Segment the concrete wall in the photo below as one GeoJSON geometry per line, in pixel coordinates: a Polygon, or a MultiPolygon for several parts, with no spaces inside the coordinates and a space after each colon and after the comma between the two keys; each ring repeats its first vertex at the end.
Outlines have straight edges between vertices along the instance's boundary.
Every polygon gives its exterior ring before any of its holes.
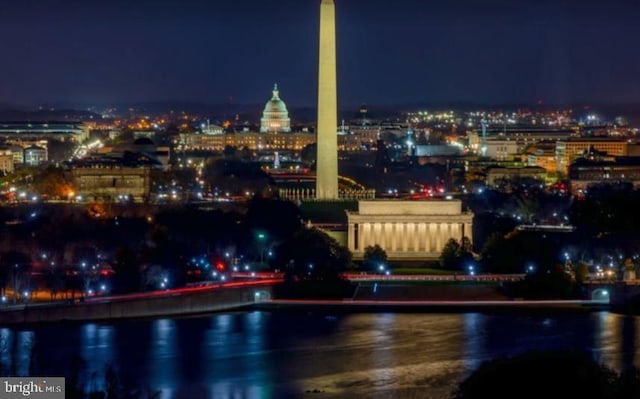
{"type": "Polygon", "coordinates": [[[52,322],[70,320],[108,320],[128,318],[138,318],[164,316],[174,316],[204,313],[227,310],[247,306],[256,302],[257,298],[269,298],[272,294],[272,285],[247,287],[219,289],[194,293],[180,294],[173,296],[134,299],[106,302],[95,301],[75,304],[62,304],[49,306],[37,305],[27,305],[17,310],[8,309],[0,313],[0,325],[22,323],[52,322]],[[256,296],[257,291],[260,295],[256,296]]]}

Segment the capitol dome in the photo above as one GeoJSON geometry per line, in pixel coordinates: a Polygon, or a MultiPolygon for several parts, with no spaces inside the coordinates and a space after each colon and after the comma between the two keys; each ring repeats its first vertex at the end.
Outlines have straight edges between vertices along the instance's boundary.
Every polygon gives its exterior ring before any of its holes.
{"type": "Polygon", "coordinates": [[[286,106],[286,104],[280,99],[277,84],[274,85],[272,98],[266,103],[261,120],[260,132],[291,132],[290,124],[290,120],[286,106]]]}

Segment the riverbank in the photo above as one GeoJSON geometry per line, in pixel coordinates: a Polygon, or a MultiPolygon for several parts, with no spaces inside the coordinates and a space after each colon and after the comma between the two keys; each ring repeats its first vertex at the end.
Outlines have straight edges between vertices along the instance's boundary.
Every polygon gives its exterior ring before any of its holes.
{"type": "Polygon", "coordinates": [[[8,307],[0,311],[0,325],[5,325],[73,321],[88,321],[174,317],[253,309],[273,311],[289,310],[322,311],[331,313],[346,312],[429,312],[435,313],[476,312],[555,312],[559,311],[584,312],[611,310],[609,303],[602,301],[564,300],[539,300],[531,301],[510,299],[500,292],[495,285],[462,283],[453,285],[429,283],[425,285],[405,284],[359,284],[349,298],[329,299],[314,299],[284,298],[277,295],[279,283],[244,282],[217,286],[170,290],[105,298],[97,297],[74,303],[62,302],[47,304],[29,304],[8,307]]]}

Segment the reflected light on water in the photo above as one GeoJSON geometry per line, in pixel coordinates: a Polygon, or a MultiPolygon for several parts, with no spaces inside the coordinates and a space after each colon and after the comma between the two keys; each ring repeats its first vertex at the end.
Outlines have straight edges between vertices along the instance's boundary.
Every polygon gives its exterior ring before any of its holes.
{"type": "Polygon", "coordinates": [[[266,364],[269,353],[265,352],[265,342],[266,336],[265,327],[268,316],[263,311],[237,314],[217,315],[212,318],[211,329],[205,332],[204,364],[205,374],[209,382],[210,398],[271,398],[270,385],[271,368],[266,364]]]}
{"type": "Polygon", "coordinates": [[[82,326],[80,336],[80,355],[85,363],[84,367],[85,369],[81,377],[81,381],[86,391],[104,390],[106,386],[106,372],[108,367],[116,367],[113,356],[114,340],[114,330],[112,326],[91,323],[82,326]]]}
{"type": "Polygon", "coordinates": [[[370,352],[370,361],[373,369],[372,374],[374,386],[386,386],[393,383],[398,380],[396,364],[397,365],[395,357],[394,338],[393,332],[395,331],[396,314],[392,313],[384,313],[374,320],[374,328],[371,329],[372,337],[372,341],[375,341],[376,349],[370,352]]]}
{"type": "Polygon", "coordinates": [[[621,370],[623,366],[621,356],[623,341],[621,335],[621,326],[622,316],[612,313],[603,311],[593,315],[596,319],[595,327],[596,331],[595,336],[596,341],[594,347],[594,356],[596,360],[603,363],[616,370],[621,370]]]}
{"type": "Polygon", "coordinates": [[[30,371],[31,356],[33,347],[35,343],[34,337],[35,335],[33,331],[19,331],[16,337],[15,372],[15,376],[28,376],[30,371]]]}
{"type": "Polygon", "coordinates": [[[5,376],[13,374],[12,371],[13,364],[12,349],[13,345],[14,335],[13,331],[7,328],[2,328],[0,331],[0,372],[2,376],[5,376]]]}
{"type": "Polygon", "coordinates": [[[485,351],[484,344],[484,333],[485,328],[484,324],[486,315],[479,313],[466,313],[464,316],[464,353],[463,357],[464,365],[469,372],[476,369],[482,363],[485,351]]]}
{"type": "Polygon", "coordinates": [[[160,392],[162,398],[169,398],[173,397],[174,389],[178,381],[176,359],[178,355],[177,351],[176,322],[170,319],[161,319],[152,322],[151,330],[150,367],[150,383],[152,387],[160,392]]]}
{"type": "Polygon", "coordinates": [[[126,387],[161,391],[158,399],[235,398],[299,398],[311,389],[326,391],[323,397],[409,398],[436,399],[447,397],[453,387],[483,361],[533,350],[576,350],[593,354],[596,359],[615,370],[639,364],[640,318],[606,312],[557,314],[498,314],[476,313],[428,314],[392,313],[359,313],[343,315],[329,315],[319,312],[237,312],[196,318],[125,321],[111,324],[87,323],[35,326],[30,330],[15,328],[0,328],[0,370],[3,375],[23,375],[45,371],[51,375],[78,376],[71,359],[82,359],[81,385],[88,391],[105,388],[105,365],[113,364],[115,373],[126,387]]]}

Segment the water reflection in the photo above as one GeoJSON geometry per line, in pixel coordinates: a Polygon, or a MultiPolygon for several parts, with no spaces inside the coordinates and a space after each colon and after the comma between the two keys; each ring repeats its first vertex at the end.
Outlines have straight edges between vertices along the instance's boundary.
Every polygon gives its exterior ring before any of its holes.
{"type": "Polygon", "coordinates": [[[151,348],[149,353],[150,375],[150,385],[156,390],[160,392],[162,399],[173,397],[177,379],[176,366],[177,349],[176,324],[174,320],[168,319],[161,319],[152,322],[151,329],[151,348]]]}
{"type": "Polygon", "coordinates": [[[625,342],[621,333],[620,322],[623,316],[607,312],[599,312],[594,315],[596,322],[595,328],[596,332],[596,339],[594,344],[593,353],[596,360],[603,363],[616,370],[622,370],[623,364],[621,354],[622,346],[625,342]]]}
{"type": "Polygon", "coordinates": [[[463,359],[465,368],[470,371],[476,369],[481,364],[485,351],[485,341],[484,343],[485,334],[481,333],[486,329],[484,323],[487,316],[480,313],[468,313],[463,315],[464,321],[464,336],[465,334],[464,344],[463,359]]]}
{"type": "Polygon", "coordinates": [[[621,358],[621,369],[629,369],[635,365],[635,359],[637,344],[637,318],[626,316],[621,318],[622,327],[621,358]]]}
{"type": "Polygon", "coordinates": [[[35,335],[33,331],[19,331],[16,335],[15,350],[14,354],[15,364],[15,376],[30,376],[30,371],[32,356],[32,351],[35,341],[34,339],[35,335]]]}
{"type": "Polygon", "coordinates": [[[388,313],[332,315],[309,312],[290,313],[249,312],[212,315],[207,317],[99,324],[94,323],[50,325],[26,330],[0,327],[0,372],[3,376],[36,373],[80,379],[80,385],[86,390],[104,389],[108,382],[105,373],[107,365],[112,365],[124,386],[161,391],[161,399],[194,398],[283,398],[304,396],[307,390],[325,390],[326,396],[397,397],[439,398],[448,396],[447,392],[462,378],[486,360],[532,350],[577,350],[592,353],[596,359],[617,370],[640,364],[636,350],[640,344],[639,318],[605,312],[565,314],[422,314],[388,313]],[[80,369],[73,368],[69,359],[81,359],[80,369]],[[51,364],[40,365],[46,358],[51,364]]]}
{"type": "Polygon", "coordinates": [[[639,318],[634,316],[621,315],[605,312],[600,312],[596,317],[598,325],[597,341],[594,348],[594,355],[598,361],[602,362],[616,370],[625,370],[634,367],[640,367],[640,354],[636,353],[640,342],[640,331],[639,318]]]}
{"type": "Polygon", "coordinates": [[[242,314],[219,315],[212,318],[211,328],[205,334],[204,344],[206,349],[204,356],[205,377],[209,382],[210,397],[219,398],[241,398],[256,397],[267,398],[271,397],[268,387],[272,364],[268,363],[269,354],[265,352],[265,342],[266,338],[265,327],[268,317],[264,312],[251,312],[242,314]]]}
{"type": "Polygon", "coordinates": [[[396,337],[394,333],[396,330],[396,315],[393,313],[383,313],[374,319],[373,328],[370,330],[376,350],[369,352],[369,362],[373,368],[372,373],[372,386],[383,386],[395,383],[398,379],[397,372],[396,350],[394,350],[395,342],[396,337]]]}
{"type": "Polygon", "coordinates": [[[7,328],[2,328],[0,331],[0,373],[2,376],[13,375],[13,362],[12,351],[14,334],[13,331],[7,328]]]}
{"type": "Polygon", "coordinates": [[[106,389],[106,376],[109,369],[113,369],[117,366],[113,356],[113,349],[115,345],[114,338],[114,327],[107,325],[101,325],[91,323],[80,326],[80,357],[83,362],[83,366],[82,374],[79,378],[85,392],[101,391],[106,389]]]}

